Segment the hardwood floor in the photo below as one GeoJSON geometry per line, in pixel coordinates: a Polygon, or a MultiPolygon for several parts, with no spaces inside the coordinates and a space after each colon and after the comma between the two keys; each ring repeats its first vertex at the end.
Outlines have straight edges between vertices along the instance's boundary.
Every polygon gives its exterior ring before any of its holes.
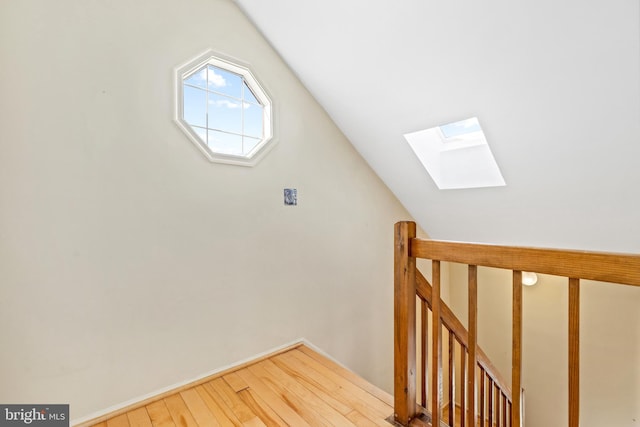
{"type": "Polygon", "coordinates": [[[297,427],[314,426],[391,426],[386,420],[393,412],[393,400],[391,395],[377,388],[350,371],[303,345],[294,348],[223,373],[194,384],[145,402],[83,425],[99,427],[163,427],[290,426],[297,427]]]}

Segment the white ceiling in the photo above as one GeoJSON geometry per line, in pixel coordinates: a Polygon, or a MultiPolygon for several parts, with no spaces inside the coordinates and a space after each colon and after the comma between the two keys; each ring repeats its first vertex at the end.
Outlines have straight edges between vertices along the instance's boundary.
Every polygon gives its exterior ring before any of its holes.
{"type": "Polygon", "coordinates": [[[380,177],[432,238],[640,253],[640,2],[629,0],[542,0],[526,2],[507,0],[461,1],[421,0],[235,0],[311,92],[380,177]],[[477,115],[508,186],[504,187],[439,191],[404,139],[403,134],[477,115]]]}

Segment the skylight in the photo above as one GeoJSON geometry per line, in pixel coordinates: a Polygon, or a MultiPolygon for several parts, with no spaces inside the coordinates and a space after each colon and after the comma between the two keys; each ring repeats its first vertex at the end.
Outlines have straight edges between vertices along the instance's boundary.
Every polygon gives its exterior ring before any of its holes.
{"type": "Polygon", "coordinates": [[[403,135],[439,189],[452,189],[475,188],[505,186],[505,182],[488,144],[477,117],[471,118],[403,135]]]}
{"type": "Polygon", "coordinates": [[[482,132],[478,119],[474,117],[469,119],[455,122],[439,126],[440,131],[445,139],[449,139],[465,135],[473,134],[475,132],[482,132]]]}

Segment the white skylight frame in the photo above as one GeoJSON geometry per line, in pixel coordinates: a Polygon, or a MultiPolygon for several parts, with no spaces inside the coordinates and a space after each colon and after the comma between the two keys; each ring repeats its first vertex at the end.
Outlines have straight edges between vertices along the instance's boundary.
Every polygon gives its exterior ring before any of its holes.
{"type": "Polygon", "coordinates": [[[488,144],[485,136],[476,117],[467,119],[403,135],[408,143],[439,189],[461,189],[505,186],[506,184],[488,144]]]}
{"type": "MultiPolygon", "coordinates": [[[[174,77],[175,83],[175,105],[174,120],[178,126],[187,136],[192,143],[212,162],[231,164],[245,166],[254,166],[272,148],[276,141],[274,136],[273,104],[267,92],[247,66],[213,51],[209,50],[183,65],[175,69],[174,77]],[[186,80],[204,67],[209,65],[240,76],[249,88],[251,93],[263,108],[262,115],[262,123],[263,131],[260,140],[251,151],[245,154],[230,154],[212,150],[191,125],[184,119],[184,85],[186,80]]],[[[206,127],[206,132],[215,130],[213,128],[206,127]]]]}

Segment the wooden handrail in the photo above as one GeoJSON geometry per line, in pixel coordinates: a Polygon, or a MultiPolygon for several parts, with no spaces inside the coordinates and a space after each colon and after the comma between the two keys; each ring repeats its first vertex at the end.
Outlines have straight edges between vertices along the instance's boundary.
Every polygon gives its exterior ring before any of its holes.
{"type": "Polygon", "coordinates": [[[605,253],[585,251],[565,250],[503,246],[471,243],[462,243],[414,238],[411,242],[410,253],[412,257],[429,259],[521,271],[526,271],[627,285],[640,286],[640,255],[605,253]]]}
{"type": "MultiPolygon", "coordinates": [[[[458,340],[464,347],[469,348],[468,339],[468,333],[464,326],[447,305],[442,301],[441,308],[441,317],[444,325],[453,332],[458,340]]],[[[509,400],[511,400],[512,392],[509,384],[500,373],[483,350],[478,346],[476,351],[477,357],[477,363],[481,365],[490,376],[494,382],[502,389],[509,400]]],[[[424,300],[430,305],[432,298],[431,287],[428,280],[422,274],[418,269],[416,275],[416,291],[419,297],[424,300]]]]}
{"type": "MultiPolygon", "coordinates": [[[[486,413],[490,422],[511,427],[522,427],[524,420],[524,391],[521,386],[522,360],[522,272],[526,271],[567,277],[569,290],[569,321],[568,325],[569,365],[569,427],[579,427],[579,356],[580,288],[582,279],[640,287],[640,255],[504,246],[419,239],[415,237],[415,222],[401,222],[396,224],[395,279],[395,293],[396,421],[405,426],[420,413],[415,404],[415,346],[416,322],[415,295],[422,299],[422,330],[426,333],[426,305],[431,308],[433,321],[431,327],[432,351],[431,372],[431,407],[434,420],[439,421],[442,402],[442,338],[440,323],[450,331],[448,336],[450,347],[458,341],[463,349],[461,357],[463,369],[460,373],[463,386],[466,382],[467,399],[461,401],[462,414],[461,425],[476,426],[475,398],[479,397],[479,409],[482,425],[486,413]],[[477,266],[512,270],[513,301],[512,314],[512,371],[511,386],[504,380],[486,355],[477,345],[477,266]],[[440,298],[440,262],[455,262],[469,265],[469,332],[440,298]],[[431,259],[434,281],[433,288],[416,267],[416,258],[431,259]],[[480,371],[479,384],[475,383],[477,365],[480,371]]],[[[450,348],[449,361],[450,377],[455,376],[451,364],[455,358],[450,348]]],[[[426,382],[422,381],[423,406],[426,404],[425,394],[426,382]]],[[[453,392],[450,388],[448,397],[451,405],[453,392]]],[[[422,354],[426,353],[423,335],[422,354]]],[[[421,365],[424,373],[427,366],[421,365]]]]}

